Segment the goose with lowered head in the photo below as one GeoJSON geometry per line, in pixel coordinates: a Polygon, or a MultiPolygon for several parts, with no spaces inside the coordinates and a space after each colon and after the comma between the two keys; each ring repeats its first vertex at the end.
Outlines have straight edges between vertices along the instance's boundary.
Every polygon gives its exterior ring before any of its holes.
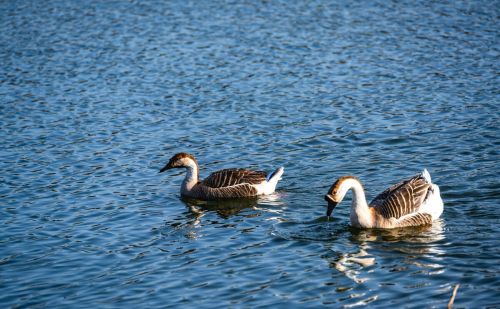
{"type": "Polygon", "coordinates": [[[387,189],[380,194],[369,204],[367,203],[363,187],[359,179],[353,176],[342,176],[332,185],[324,199],[328,202],[327,216],[330,217],[333,210],[343,199],[346,194],[349,190],[353,191],[352,205],[350,212],[350,217],[351,225],[361,228],[394,228],[430,224],[442,214],[443,210],[443,202],[440,195],[439,187],[431,182],[431,176],[425,168],[423,172],[409,179],[400,182],[387,189]]]}

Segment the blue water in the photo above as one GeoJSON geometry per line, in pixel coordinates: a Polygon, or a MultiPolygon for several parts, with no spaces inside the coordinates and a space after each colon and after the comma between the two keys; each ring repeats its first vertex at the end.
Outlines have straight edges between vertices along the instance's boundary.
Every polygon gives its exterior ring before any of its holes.
{"type": "Polygon", "coordinates": [[[257,307],[293,307],[445,308],[455,285],[459,284],[455,308],[500,308],[499,155],[499,25],[499,1],[402,2],[288,1],[1,1],[0,6],[0,185],[0,307],[60,308],[257,307]],[[323,196],[336,177],[352,173],[362,179],[369,199],[396,181],[415,174],[426,167],[441,190],[446,207],[441,219],[431,227],[388,231],[352,229],[348,220],[350,197],[336,208],[333,221],[323,220],[326,205],[323,196]],[[180,199],[181,171],[157,174],[172,154],[185,150],[197,156],[203,177],[221,168],[244,167],[270,171],[283,164],[286,171],[275,195],[255,200],[205,204],[180,199]]]}

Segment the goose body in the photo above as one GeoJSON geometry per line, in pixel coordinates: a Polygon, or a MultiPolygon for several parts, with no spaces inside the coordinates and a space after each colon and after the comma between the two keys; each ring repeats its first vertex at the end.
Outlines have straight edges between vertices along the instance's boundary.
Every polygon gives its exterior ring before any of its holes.
{"type": "Polygon", "coordinates": [[[336,205],[342,201],[345,195],[349,190],[353,190],[353,196],[350,214],[351,225],[361,228],[394,228],[430,224],[442,214],[443,210],[443,202],[440,196],[440,191],[438,186],[432,183],[430,175],[426,169],[423,172],[409,179],[400,182],[388,188],[377,196],[368,204],[366,200],[363,187],[359,179],[353,176],[344,176],[339,178],[331,187],[325,198],[328,203],[327,216],[330,216],[336,205]]]}
{"type": "Polygon", "coordinates": [[[202,200],[216,200],[232,198],[250,197],[254,196],[270,194],[274,192],[276,186],[284,171],[282,166],[269,175],[265,172],[238,168],[232,169],[226,169],[215,172],[203,180],[199,182],[199,168],[196,160],[193,155],[186,153],[178,153],[171,158],[167,164],[159,172],[174,168],[185,168],[187,171],[185,178],[181,186],[181,195],[202,200]]]}

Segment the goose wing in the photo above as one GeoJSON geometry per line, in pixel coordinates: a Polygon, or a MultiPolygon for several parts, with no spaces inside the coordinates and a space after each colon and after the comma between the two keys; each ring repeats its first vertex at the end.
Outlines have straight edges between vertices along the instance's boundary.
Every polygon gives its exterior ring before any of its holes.
{"type": "Polygon", "coordinates": [[[396,221],[396,226],[399,227],[416,226],[432,224],[432,215],[431,215],[427,213],[414,213],[412,214],[406,215],[400,218],[396,221]]]}
{"type": "Polygon", "coordinates": [[[416,212],[426,197],[431,184],[421,175],[417,175],[412,178],[403,181],[390,187],[374,198],[370,205],[375,208],[377,212],[385,218],[390,218],[392,217],[398,219],[406,215],[416,212]]]}
{"type": "Polygon", "coordinates": [[[255,171],[243,169],[225,169],[213,173],[201,182],[202,184],[208,187],[215,188],[229,187],[241,184],[258,184],[266,180],[266,172],[260,171],[255,171]]]}

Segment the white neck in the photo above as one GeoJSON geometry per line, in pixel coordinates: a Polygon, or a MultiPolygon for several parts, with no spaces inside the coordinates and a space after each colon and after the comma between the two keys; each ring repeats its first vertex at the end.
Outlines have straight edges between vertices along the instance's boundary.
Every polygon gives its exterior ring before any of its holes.
{"type": "Polygon", "coordinates": [[[368,227],[372,226],[372,219],[366,199],[363,187],[359,181],[351,178],[344,181],[341,185],[341,189],[344,196],[351,188],[353,192],[352,204],[350,214],[351,223],[356,226],[361,227],[368,227]]]}
{"type": "Polygon", "coordinates": [[[185,167],[186,167],[187,172],[185,178],[182,183],[181,188],[181,194],[185,194],[191,191],[192,189],[198,182],[199,173],[197,164],[193,160],[189,159],[185,167]]]}

